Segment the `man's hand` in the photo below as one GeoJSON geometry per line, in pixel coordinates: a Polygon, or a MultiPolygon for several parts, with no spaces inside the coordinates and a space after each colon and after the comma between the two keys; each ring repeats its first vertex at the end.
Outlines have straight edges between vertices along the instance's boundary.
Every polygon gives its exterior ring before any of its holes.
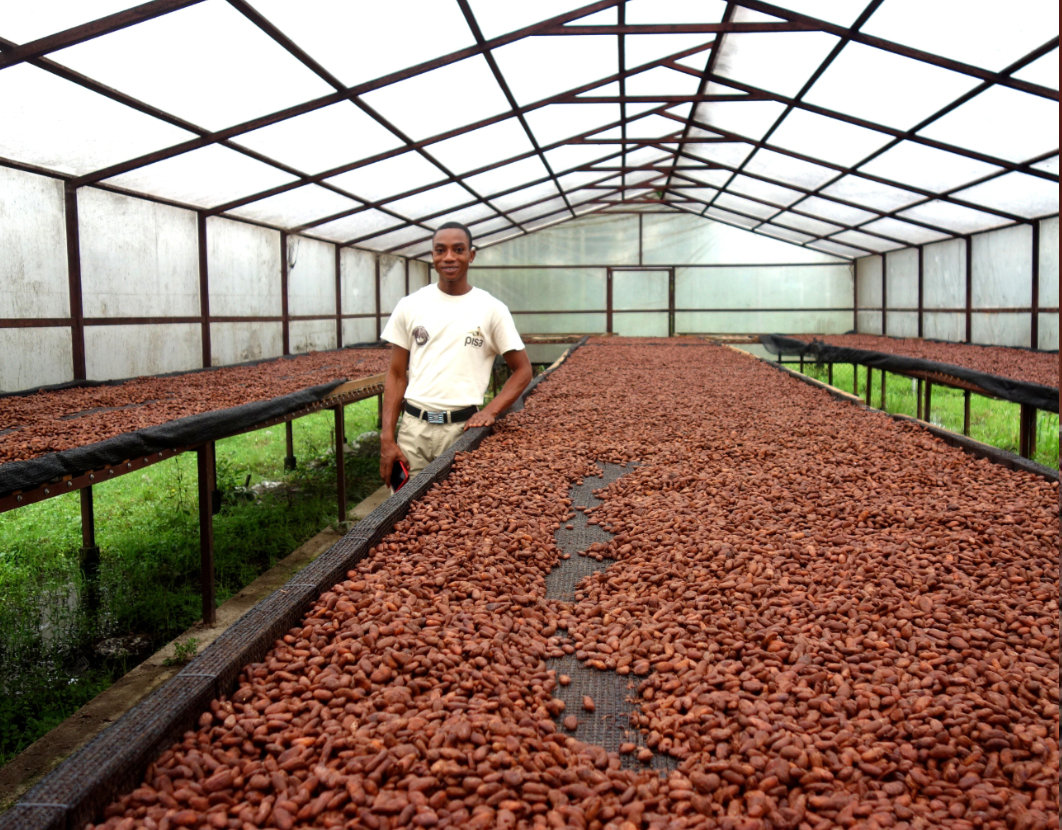
{"type": "Polygon", "coordinates": [[[390,479],[393,466],[396,460],[401,460],[409,468],[409,461],[395,441],[391,441],[381,440],[380,467],[380,474],[385,484],[390,485],[390,479]]]}
{"type": "Polygon", "coordinates": [[[496,420],[494,414],[485,409],[478,412],[465,422],[464,429],[466,430],[477,427],[487,427],[492,426],[496,420]]]}

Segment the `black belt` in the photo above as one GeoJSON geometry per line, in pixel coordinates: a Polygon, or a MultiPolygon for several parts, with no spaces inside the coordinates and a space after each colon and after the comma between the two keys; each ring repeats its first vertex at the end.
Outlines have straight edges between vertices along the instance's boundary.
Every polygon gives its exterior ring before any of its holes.
{"type": "Polygon", "coordinates": [[[468,420],[479,411],[477,406],[469,406],[459,410],[449,411],[431,411],[421,410],[407,402],[404,406],[404,411],[410,415],[433,424],[461,423],[468,420]]]}

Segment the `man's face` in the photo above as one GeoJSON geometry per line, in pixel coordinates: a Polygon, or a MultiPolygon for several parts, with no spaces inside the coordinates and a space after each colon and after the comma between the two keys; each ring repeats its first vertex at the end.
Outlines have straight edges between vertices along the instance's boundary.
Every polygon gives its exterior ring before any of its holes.
{"type": "Polygon", "coordinates": [[[436,233],[433,240],[433,264],[441,279],[449,283],[457,283],[466,277],[468,268],[474,259],[475,252],[469,245],[467,236],[462,230],[455,228],[447,228],[436,233]]]}

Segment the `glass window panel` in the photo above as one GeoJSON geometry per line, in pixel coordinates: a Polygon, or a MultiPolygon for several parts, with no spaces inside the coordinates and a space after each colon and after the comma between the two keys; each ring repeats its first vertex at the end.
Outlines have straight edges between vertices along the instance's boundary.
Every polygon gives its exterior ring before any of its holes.
{"type": "Polygon", "coordinates": [[[369,201],[378,201],[443,179],[445,174],[418,152],[408,152],[397,156],[343,173],[327,180],[329,183],[369,201]]]}
{"type": "Polygon", "coordinates": [[[625,78],[625,91],[627,95],[634,96],[667,95],[691,95],[696,94],[700,79],[686,73],[676,71],[666,67],[657,67],[625,78]]]}
{"type": "Polygon", "coordinates": [[[454,221],[469,225],[486,218],[496,216],[495,212],[490,206],[483,204],[477,204],[451,212],[435,218],[425,220],[421,223],[436,228],[445,222],[454,221]]]}
{"type": "Polygon", "coordinates": [[[765,223],[757,228],[757,231],[774,237],[791,241],[801,244],[814,240],[813,236],[783,227],[765,223]]]}
{"type": "Polygon", "coordinates": [[[1059,89],[1059,55],[1057,48],[1013,74],[1012,77],[1054,89],[1059,89]]]}
{"type": "Polygon", "coordinates": [[[717,206],[762,218],[767,218],[779,212],[777,208],[762,204],[728,193],[723,193],[714,201],[717,206]]]}
{"type": "Polygon", "coordinates": [[[402,223],[401,219],[375,209],[369,209],[352,215],[340,218],[324,224],[307,229],[309,233],[329,239],[344,242],[370,234],[402,223]]]}
{"type": "Polygon", "coordinates": [[[0,71],[0,99],[3,103],[3,115],[0,119],[0,156],[75,175],[85,174],[137,156],[193,138],[193,134],[165,123],[62,79],[48,72],[24,63],[0,71]]]}
{"type": "Polygon", "coordinates": [[[653,62],[680,52],[710,43],[715,40],[715,34],[650,34],[648,35],[626,35],[625,40],[625,62],[627,70],[653,62]]]}
{"type": "Polygon", "coordinates": [[[625,19],[628,24],[708,23],[721,22],[726,6],[722,0],[627,0],[625,11],[625,19]]]}
{"type": "Polygon", "coordinates": [[[64,49],[50,56],[56,61],[131,96],[208,129],[217,130],[333,92],[332,88],[226,2],[209,0],[64,49]],[[195,60],[188,59],[193,44],[195,60]]]}
{"type": "Polygon", "coordinates": [[[754,197],[778,204],[790,205],[805,195],[789,188],[755,179],[740,174],[735,176],[727,187],[728,190],[754,197]]]}
{"type": "Polygon", "coordinates": [[[555,148],[544,153],[546,159],[554,171],[558,173],[569,169],[609,158],[617,154],[617,149],[604,145],[568,145],[555,148]]]}
{"type": "Polygon", "coordinates": [[[588,36],[529,37],[495,49],[492,53],[514,97],[519,104],[526,105],[574,88],[616,74],[618,67],[618,50],[615,36],[588,36]]]}
{"type": "Polygon", "coordinates": [[[705,211],[704,216],[711,217],[720,221],[746,228],[752,228],[759,224],[759,220],[751,218],[717,208],[713,207],[705,211]]]}
{"type": "MultiPolygon", "coordinates": [[[[826,235],[842,230],[840,226],[834,224],[798,214],[789,212],[785,212],[774,217],[772,222],[782,224],[818,235],[826,235]]],[[[805,203],[801,203],[802,210],[805,203]]]]}
{"type": "Polygon", "coordinates": [[[744,138],[755,140],[761,139],[770,129],[785,110],[785,105],[775,101],[735,101],[725,102],[701,103],[697,105],[694,116],[698,122],[709,127],[716,127],[739,135],[744,138]]]}
{"type": "Polygon", "coordinates": [[[351,103],[344,101],[238,136],[235,142],[283,163],[311,174],[333,169],[401,146],[403,142],[369,115],[351,103]]]}
{"type": "Polygon", "coordinates": [[[980,83],[978,79],[858,43],[849,42],[804,97],[809,103],[898,129],[910,129],[980,83]]]}
{"type": "Polygon", "coordinates": [[[992,86],[923,129],[920,135],[1010,161],[1023,161],[1058,149],[1059,103],[1004,87],[992,86]]]}
{"type": "Polygon", "coordinates": [[[864,210],[813,196],[801,201],[798,206],[801,213],[809,213],[827,220],[847,225],[859,224],[875,218],[875,214],[864,210]]]}
{"type": "Polygon", "coordinates": [[[458,4],[449,0],[390,0],[385,3],[352,3],[347,0],[302,0],[298,4],[285,0],[253,0],[253,5],[342,82],[350,86],[393,73],[415,63],[424,62],[474,44],[474,40],[458,4]],[[373,35],[401,29],[401,49],[391,37],[373,35]]]}
{"type": "Polygon", "coordinates": [[[819,187],[837,176],[837,171],[773,151],[760,148],[744,167],[748,171],[777,181],[811,190],[819,187]]]}
{"type": "Polygon", "coordinates": [[[808,247],[814,248],[821,251],[849,258],[865,257],[867,252],[827,240],[819,240],[808,243],[808,247]]]}
{"type": "Polygon", "coordinates": [[[410,218],[415,219],[465,204],[476,199],[465,187],[455,182],[431,189],[387,204],[387,208],[410,218]]]}
{"type": "Polygon", "coordinates": [[[525,220],[553,214],[560,210],[567,210],[567,206],[563,198],[556,198],[535,205],[525,209],[514,212],[508,214],[510,219],[514,222],[520,224],[524,224],[525,220]]]}
{"type": "Polygon", "coordinates": [[[556,197],[559,193],[551,180],[540,184],[529,187],[498,197],[491,197],[491,203],[497,209],[504,212],[522,207],[532,202],[536,202],[547,197],[556,197]]]}
{"type": "Polygon", "coordinates": [[[487,62],[480,54],[386,86],[361,95],[363,100],[414,140],[422,140],[509,111],[508,103],[487,62]],[[463,96],[460,106],[455,106],[451,96],[453,90],[475,90],[475,94],[463,96]]]}
{"type": "Polygon", "coordinates": [[[822,190],[823,194],[847,201],[854,202],[883,211],[891,211],[926,198],[916,193],[879,183],[869,179],[853,175],[843,177],[822,190]]]}
{"type": "Polygon", "coordinates": [[[626,127],[627,138],[635,140],[657,138],[678,133],[682,130],[683,126],[677,122],[663,116],[654,114],[642,117],[628,123],[626,127]]]}
{"type": "Polygon", "coordinates": [[[132,191],[150,194],[202,207],[219,205],[293,181],[294,176],[220,145],[210,145],[205,147],[110,178],[106,182],[132,191]]]}
{"type": "Polygon", "coordinates": [[[33,2],[20,3],[16,2],[6,3],[0,11],[0,31],[7,38],[21,44],[63,31],[139,5],[138,0],[79,0],[75,3],[68,0],[37,0],[33,2]]]}
{"type": "Polygon", "coordinates": [[[891,241],[856,231],[843,231],[830,239],[873,251],[885,251],[894,250],[903,247],[903,243],[891,241]]]}
{"type": "Polygon", "coordinates": [[[541,0],[535,3],[500,3],[495,0],[470,0],[470,6],[483,34],[487,38],[493,38],[577,9],[587,4],[581,0],[541,0]]]}
{"type": "Polygon", "coordinates": [[[1056,153],[1056,155],[1044,161],[1034,164],[1032,168],[1043,171],[1058,175],[1059,171],[1059,157],[1056,153]]]}
{"type": "Polygon", "coordinates": [[[545,146],[573,136],[585,134],[607,125],[617,123],[620,119],[621,112],[618,104],[552,104],[527,113],[525,117],[540,146],[545,146]]]}
{"type": "Polygon", "coordinates": [[[1017,172],[1012,172],[953,194],[955,198],[1029,218],[1057,213],[1059,209],[1059,183],[1017,172]]]}
{"type": "Polygon", "coordinates": [[[495,162],[533,151],[533,146],[518,119],[512,118],[428,146],[427,150],[431,156],[456,174],[487,166],[495,162]]]}
{"type": "Polygon", "coordinates": [[[232,214],[288,228],[305,224],[317,219],[360,207],[360,203],[322,187],[310,184],[268,198],[253,202],[233,210],[232,214]]]}
{"type": "Polygon", "coordinates": [[[1000,167],[911,141],[903,141],[861,166],[861,170],[889,180],[906,183],[937,192],[950,190],[963,184],[999,172],[1000,167]]]}
{"type": "Polygon", "coordinates": [[[730,34],[724,37],[715,70],[719,75],[732,78],[748,85],[790,96],[796,95],[829,54],[838,40],[836,36],[821,32],[769,32],[759,33],[730,34]]]}
{"type": "Polygon", "coordinates": [[[898,215],[958,233],[968,233],[984,230],[1006,224],[1008,220],[997,216],[951,203],[934,200],[903,211],[898,215]]]}
{"type": "Polygon", "coordinates": [[[549,177],[549,172],[542,163],[539,157],[534,156],[499,168],[466,178],[465,183],[479,194],[487,196],[529,182],[549,177]]]}
{"type": "Polygon", "coordinates": [[[430,231],[417,226],[413,226],[394,231],[386,234],[357,242],[359,246],[378,251],[383,251],[402,246],[432,235],[430,231]]]}
{"type": "Polygon", "coordinates": [[[948,3],[927,3],[920,0],[886,0],[873,14],[861,30],[868,34],[968,64],[994,70],[1002,70],[1042,44],[1044,31],[1058,32],[1058,6],[1036,0],[1018,0],[1002,8],[996,0],[965,0],[959,13],[955,6],[948,3]]]}
{"type": "Polygon", "coordinates": [[[847,27],[855,21],[867,5],[867,0],[780,0],[774,5],[811,17],[847,27]]]}
{"type": "Polygon", "coordinates": [[[916,225],[889,217],[886,217],[862,226],[868,230],[905,241],[912,244],[923,244],[933,242],[945,238],[945,234],[916,225]]]}
{"type": "Polygon", "coordinates": [[[798,109],[789,113],[770,139],[772,145],[849,168],[893,140],[889,135],[814,113],[798,109]]]}

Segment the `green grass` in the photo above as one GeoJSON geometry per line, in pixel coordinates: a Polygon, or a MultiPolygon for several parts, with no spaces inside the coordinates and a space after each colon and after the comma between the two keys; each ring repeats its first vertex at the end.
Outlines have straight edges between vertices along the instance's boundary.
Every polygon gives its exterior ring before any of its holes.
{"type": "MultiPolygon", "coordinates": [[[[201,617],[196,458],[192,452],[94,487],[97,543],[102,553],[96,582],[87,581],[79,560],[81,537],[79,495],[72,493],[0,515],[0,707],[0,764],[4,763],[132,668],[139,658],[100,658],[94,648],[102,639],[142,634],[150,643],[141,658],[181,633],[201,617]]],[[[228,497],[214,519],[216,591],[218,605],[337,518],[332,411],[322,411],[293,423],[297,470],[284,473],[285,435],[283,424],[217,442],[218,487],[227,494],[247,482],[286,480],[297,489],[284,495],[263,497],[258,503],[228,497]]],[[[348,508],[379,487],[377,458],[346,458],[348,508]]],[[[346,407],[347,440],[376,427],[376,400],[371,399],[346,407]]]]}
{"type": "MultiPolygon", "coordinates": [[[[1019,451],[1019,405],[971,393],[969,435],[976,440],[1015,453],[1019,451]]],[[[961,434],[964,428],[964,391],[933,384],[929,421],[946,429],[961,434]]],[[[1059,469],[1059,415],[1039,410],[1037,417],[1036,449],[1033,460],[1043,465],[1059,469]]],[[[888,412],[916,416],[918,411],[915,380],[887,372],[885,408],[888,412]]],[[[832,385],[848,392],[853,392],[853,366],[849,364],[833,364],[832,385]]],[[[881,410],[881,370],[874,370],[870,404],[881,410]]],[[[805,375],[828,382],[828,368],[808,362],[804,366],[805,375]]],[[[858,395],[865,400],[868,368],[860,366],[858,370],[858,395]]],[[[798,363],[786,363],[788,368],[799,369],[798,363]]]]}

